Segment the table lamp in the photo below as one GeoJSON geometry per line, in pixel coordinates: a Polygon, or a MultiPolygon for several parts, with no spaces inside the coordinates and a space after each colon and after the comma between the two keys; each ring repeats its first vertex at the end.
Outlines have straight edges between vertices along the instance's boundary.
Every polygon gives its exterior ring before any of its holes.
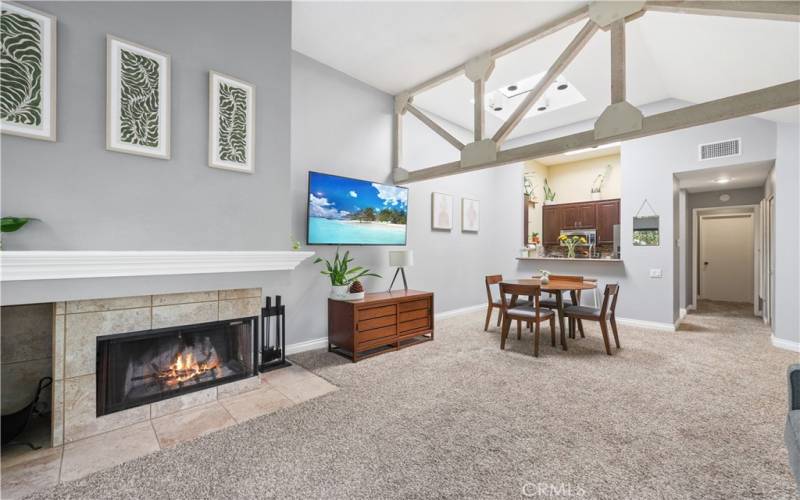
{"type": "Polygon", "coordinates": [[[413,250],[394,250],[389,252],[389,256],[390,266],[398,268],[395,273],[389,289],[390,292],[399,273],[401,274],[405,290],[408,290],[406,278],[404,271],[404,267],[413,266],[413,250]]]}

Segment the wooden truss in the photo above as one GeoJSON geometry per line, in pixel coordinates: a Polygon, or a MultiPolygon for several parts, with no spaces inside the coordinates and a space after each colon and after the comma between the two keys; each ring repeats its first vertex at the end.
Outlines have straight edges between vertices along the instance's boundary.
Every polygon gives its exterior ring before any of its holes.
{"type": "Polygon", "coordinates": [[[800,104],[800,80],[644,117],[641,111],[626,101],[625,25],[650,11],[658,11],[800,22],[800,1],[710,1],[690,0],[686,1],[598,1],[520,36],[395,96],[393,159],[393,175],[395,182],[402,184],[440,177],[542,157],[617,141],[637,138],[734,118],[800,104]],[[611,47],[611,103],[596,121],[592,130],[505,150],[500,148],[510,134],[553,81],[565,70],[598,29],[610,31],[611,47]],[[585,24],[536,85],[491,138],[485,137],[485,83],[493,71],[495,59],[534,42],[567,26],[585,20],[585,24]],[[474,84],[474,142],[464,144],[412,104],[415,95],[463,74],[474,84]],[[402,168],[402,119],[407,111],[460,151],[460,160],[409,172],[402,168]]]}

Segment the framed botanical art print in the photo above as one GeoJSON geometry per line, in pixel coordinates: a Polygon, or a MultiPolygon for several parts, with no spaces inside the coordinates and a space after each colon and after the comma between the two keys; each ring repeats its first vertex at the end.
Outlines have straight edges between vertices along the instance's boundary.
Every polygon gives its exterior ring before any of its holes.
{"type": "Polygon", "coordinates": [[[107,34],[107,119],[106,148],[111,151],[133,154],[163,159],[170,159],[170,56],[160,52],[107,34]]]}
{"type": "Polygon", "coordinates": [[[437,230],[445,230],[450,231],[453,226],[453,196],[451,195],[434,192],[432,194],[432,229],[437,230]]]}
{"type": "Polygon", "coordinates": [[[57,18],[53,16],[24,6],[3,2],[0,14],[0,43],[2,50],[0,61],[0,129],[2,133],[49,141],[56,141],[57,18]]]}
{"type": "Polygon", "coordinates": [[[462,198],[461,203],[461,224],[462,232],[478,232],[479,230],[480,214],[479,201],[477,200],[462,198]]]}
{"type": "Polygon", "coordinates": [[[253,173],[254,167],[255,88],[252,84],[211,70],[209,74],[209,166],[219,168],[248,173],[253,173]]]}

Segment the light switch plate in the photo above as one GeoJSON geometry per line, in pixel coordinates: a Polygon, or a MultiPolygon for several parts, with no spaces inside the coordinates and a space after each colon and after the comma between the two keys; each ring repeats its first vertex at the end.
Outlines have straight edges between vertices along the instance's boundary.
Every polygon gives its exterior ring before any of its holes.
{"type": "Polygon", "coordinates": [[[650,269],[649,276],[651,278],[661,278],[663,277],[662,273],[662,269],[658,268],[656,269],[650,269]]]}

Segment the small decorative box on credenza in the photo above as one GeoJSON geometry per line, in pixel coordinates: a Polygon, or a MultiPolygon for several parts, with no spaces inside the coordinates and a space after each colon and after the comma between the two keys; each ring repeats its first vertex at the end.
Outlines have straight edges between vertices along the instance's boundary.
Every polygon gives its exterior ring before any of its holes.
{"type": "Polygon", "coordinates": [[[416,344],[421,342],[433,340],[434,333],[433,306],[433,293],[411,290],[403,290],[389,292],[367,293],[363,299],[351,301],[328,300],[328,350],[344,356],[355,362],[364,358],[416,344]]]}

